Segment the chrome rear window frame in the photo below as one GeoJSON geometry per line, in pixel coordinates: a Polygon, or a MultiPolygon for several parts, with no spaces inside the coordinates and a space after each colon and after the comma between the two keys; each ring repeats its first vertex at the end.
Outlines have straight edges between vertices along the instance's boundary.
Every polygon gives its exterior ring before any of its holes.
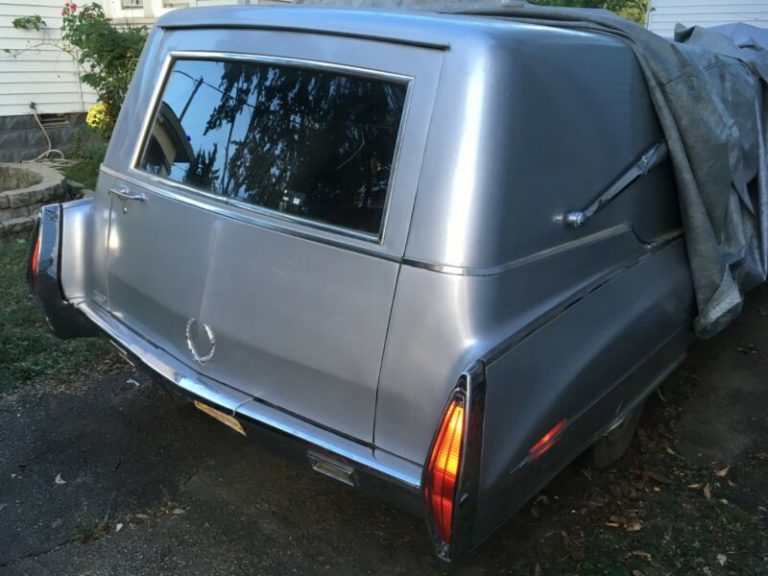
{"type": "Polygon", "coordinates": [[[348,65],[291,57],[211,51],[172,51],[167,54],[160,71],[160,81],[155,84],[150,100],[150,104],[142,121],[139,137],[131,155],[129,173],[149,180],[154,186],[171,187],[180,193],[174,195],[184,202],[189,194],[213,201],[220,206],[233,207],[271,218],[380,245],[384,244],[399,160],[412,93],[413,76],[348,65]],[[168,178],[152,174],[140,168],[141,157],[149,138],[151,127],[169,79],[174,61],[186,60],[244,61],[328,72],[335,72],[358,77],[398,83],[405,87],[406,93],[394,147],[392,165],[380,227],[378,234],[367,233],[290,214],[208,192],[168,178]]]}

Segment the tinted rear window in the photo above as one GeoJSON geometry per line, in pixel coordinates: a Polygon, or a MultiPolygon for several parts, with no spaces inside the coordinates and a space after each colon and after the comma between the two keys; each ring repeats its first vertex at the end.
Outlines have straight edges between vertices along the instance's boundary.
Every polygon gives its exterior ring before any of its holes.
{"type": "Polygon", "coordinates": [[[327,71],[252,61],[227,61],[179,59],[173,62],[141,156],[140,169],[212,194],[307,219],[370,234],[380,234],[382,224],[407,86],[403,83],[327,71]]]}

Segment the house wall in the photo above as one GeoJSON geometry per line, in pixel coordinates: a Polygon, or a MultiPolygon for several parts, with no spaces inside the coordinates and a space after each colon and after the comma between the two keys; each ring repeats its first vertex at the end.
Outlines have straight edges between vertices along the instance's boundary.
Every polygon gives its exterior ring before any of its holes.
{"type": "Polygon", "coordinates": [[[704,26],[712,26],[731,23],[742,22],[761,27],[768,28],[768,0],[650,0],[647,22],[647,27],[652,31],[666,37],[673,37],[676,23],[681,23],[687,26],[699,25],[704,26]]]}
{"type": "Polygon", "coordinates": [[[159,17],[173,9],[187,7],[196,7],[239,4],[254,5],[259,4],[263,5],[291,3],[295,0],[104,0],[105,11],[108,17],[112,18],[117,22],[123,22],[127,24],[139,24],[150,25],[159,17]]]}
{"type": "Polygon", "coordinates": [[[71,56],[51,44],[59,40],[64,0],[32,0],[28,3],[10,2],[6,0],[0,0],[0,117],[30,114],[30,103],[34,102],[40,114],[83,112],[96,101],[93,91],[79,82],[77,64],[71,56]],[[16,17],[39,14],[48,25],[44,31],[14,29],[12,22],[16,17]]]}

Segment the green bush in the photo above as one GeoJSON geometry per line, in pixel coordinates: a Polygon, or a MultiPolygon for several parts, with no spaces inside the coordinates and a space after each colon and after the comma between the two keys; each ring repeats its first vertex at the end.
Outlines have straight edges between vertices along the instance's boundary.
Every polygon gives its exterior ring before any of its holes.
{"type": "Polygon", "coordinates": [[[641,25],[644,25],[648,7],[648,0],[528,0],[532,3],[542,5],[574,7],[587,8],[600,8],[612,11],[625,18],[632,20],[641,25]]]}

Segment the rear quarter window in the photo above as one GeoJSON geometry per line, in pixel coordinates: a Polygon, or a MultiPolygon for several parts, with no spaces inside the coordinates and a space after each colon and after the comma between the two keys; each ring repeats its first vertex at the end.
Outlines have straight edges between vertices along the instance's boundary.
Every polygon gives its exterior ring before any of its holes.
{"type": "Polygon", "coordinates": [[[318,223],[377,236],[381,235],[397,141],[407,90],[406,82],[363,76],[332,70],[256,61],[177,58],[172,62],[139,157],[139,169],[206,193],[318,223]]]}

